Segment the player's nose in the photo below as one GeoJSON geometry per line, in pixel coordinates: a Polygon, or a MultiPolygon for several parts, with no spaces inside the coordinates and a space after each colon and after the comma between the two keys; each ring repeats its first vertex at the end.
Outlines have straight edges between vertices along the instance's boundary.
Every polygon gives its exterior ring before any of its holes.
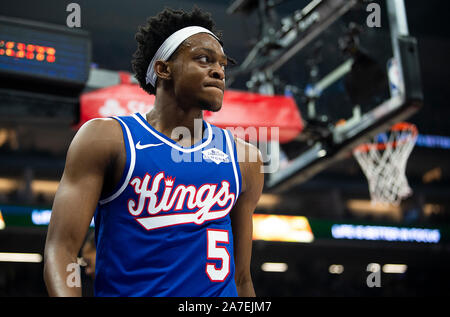
{"type": "Polygon", "coordinates": [[[224,80],[225,78],[225,72],[223,68],[219,63],[215,63],[212,67],[210,76],[215,79],[224,80]]]}

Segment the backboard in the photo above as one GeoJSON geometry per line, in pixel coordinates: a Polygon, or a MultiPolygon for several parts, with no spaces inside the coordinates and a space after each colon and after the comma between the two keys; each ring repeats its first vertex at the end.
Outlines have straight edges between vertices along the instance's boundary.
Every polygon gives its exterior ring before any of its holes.
{"type": "MultiPolygon", "coordinates": [[[[249,76],[248,89],[264,94],[284,93],[295,94],[305,122],[305,129],[297,138],[299,149],[295,157],[290,158],[288,162],[267,175],[266,188],[269,192],[282,192],[295,185],[303,182],[342,158],[349,156],[356,146],[389,129],[393,124],[404,120],[420,109],[423,103],[417,45],[415,38],[409,35],[405,6],[402,0],[385,1],[379,4],[360,0],[320,0],[296,2],[299,7],[292,12],[292,6],[283,12],[285,16],[278,20],[273,17],[283,1],[274,2],[264,0],[239,2],[229,11],[238,12],[240,7],[246,7],[246,15],[253,8],[258,8],[260,17],[264,12],[272,18],[265,19],[266,25],[261,27],[261,37],[242,63],[227,74],[228,84],[232,86],[234,78],[241,76],[249,76]]],[[[271,145],[273,153],[278,153],[276,143],[271,145]]]]}

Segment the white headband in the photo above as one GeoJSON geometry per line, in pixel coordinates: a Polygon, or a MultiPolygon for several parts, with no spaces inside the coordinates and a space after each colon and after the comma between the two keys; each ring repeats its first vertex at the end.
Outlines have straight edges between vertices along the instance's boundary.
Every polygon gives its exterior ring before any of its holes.
{"type": "Polygon", "coordinates": [[[152,59],[148,67],[146,75],[146,84],[151,83],[152,86],[155,87],[157,76],[154,70],[155,61],[160,60],[167,61],[174,52],[184,40],[193,35],[199,33],[207,33],[211,35],[215,38],[220,42],[219,38],[213,33],[209,30],[205,28],[197,26],[190,26],[179,30],[175,32],[167,38],[159,48],[152,59]]]}

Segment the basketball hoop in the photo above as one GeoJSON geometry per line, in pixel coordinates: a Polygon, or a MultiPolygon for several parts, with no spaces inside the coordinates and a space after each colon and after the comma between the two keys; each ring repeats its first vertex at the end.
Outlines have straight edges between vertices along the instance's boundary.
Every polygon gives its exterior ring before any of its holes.
{"type": "Polygon", "coordinates": [[[381,134],[375,138],[374,143],[367,143],[359,145],[353,150],[353,154],[363,171],[368,180],[372,203],[377,203],[399,205],[400,201],[413,193],[408,183],[406,176],[406,164],[417,139],[418,132],[416,126],[410,123],[400,122],[391,127],[389,134],[381,134]]]}

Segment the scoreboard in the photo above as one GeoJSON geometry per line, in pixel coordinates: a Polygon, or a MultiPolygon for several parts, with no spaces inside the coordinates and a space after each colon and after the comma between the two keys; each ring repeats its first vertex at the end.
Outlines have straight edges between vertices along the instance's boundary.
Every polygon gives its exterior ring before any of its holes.
{"type": "Polygon", "coordinates": [[[66,84],[85,85],[89,76],[91,46],[88,32],[59,25],[53,25],[37,22],[0,16],[0,76],[27,79],[44,80],[56,84],[66,84]]]}
{"type": "Polygon", "coordinates": [[[91,59],[91,44],[89,32],[83,30],[70,28],[64,25],[57,25],[8,17],[0,16],[0,122],[14,123],[19,122],[47,122],[73,123],[78,120],[79,112],[79,97],[89,78],[91,59]]]}

